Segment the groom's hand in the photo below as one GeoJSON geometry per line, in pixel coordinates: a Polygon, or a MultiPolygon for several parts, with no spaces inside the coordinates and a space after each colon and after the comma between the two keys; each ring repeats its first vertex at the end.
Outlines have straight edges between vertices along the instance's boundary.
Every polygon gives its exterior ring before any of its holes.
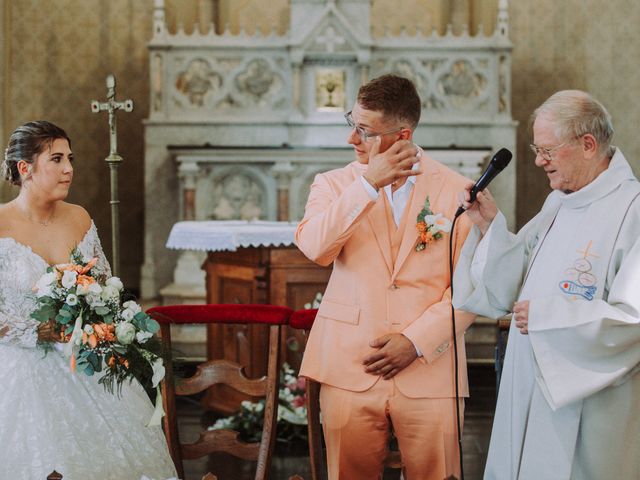
{"type": "Polygon", "coordinates": [[[411,341],[402,334],[396,333],[385,335],[369,342],[371,347],[377,349],[377,351],[367,356],[363,361],[365,368],[365,372],[376,376],[382,375],[385,380],[391,379],[417,358],[417,353],[415,347],[411,341]]]}

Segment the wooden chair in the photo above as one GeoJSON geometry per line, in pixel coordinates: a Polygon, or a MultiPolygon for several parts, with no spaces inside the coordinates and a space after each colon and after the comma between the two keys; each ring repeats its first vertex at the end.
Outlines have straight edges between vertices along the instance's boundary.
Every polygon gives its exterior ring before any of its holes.
{"type": "Polygon", "coordinates": [[[255,479],[260,480],[268,478],[276,438],[279,380],[279,346],[281,327],[287,324],[292,310],[286,307],[263,305],[219,305],[184,305],[162,306],[149,309],[147,313],[160,323],[163,342],[170,351],[171,343],[170,324],[215,324],[242,325],[261,324],[270,326],[269,338],[267,374],[261,378],[255,379],[247,378],[241,365],[227,360],[210,360],[200,364],[192,377],[174,382],[172,363],[167,361],[165,379],[162,384],[163,402],[166,415],[162,421],[170,452],[180,478],[184,478],[183,459],[195,459],[214,452],[224,452],[243,459],[257,461],[255,479]],[[248,443],[240,440],[238,432],[230,430],[214,430],[201,432],[199,439],[194,444],[182,444],[179,439],[175,395],[192,395],[203,391],[214,385],[227,385],[247,395],[265,397],[264,424],[260,443],[248,443]]]}
{"type": "MultiPolygon", "coordinates": [[[[320,384],[307,378],[306,397],[307,416],[308,424],[308,439],[309,445],[312,480],[323,480],[327,478],[326,464],[322,444],[323,435],[320,420],[320,406],[319,402],[320,384]]],[[[303,309],[293,312],[289,321],[290,327],[310,331],[317,313],[317,309],[303,309]]],[[[385,467],[394,468],[402,468],[401,456],[399,451],[390,450],[385,460],[385,467]]]]}

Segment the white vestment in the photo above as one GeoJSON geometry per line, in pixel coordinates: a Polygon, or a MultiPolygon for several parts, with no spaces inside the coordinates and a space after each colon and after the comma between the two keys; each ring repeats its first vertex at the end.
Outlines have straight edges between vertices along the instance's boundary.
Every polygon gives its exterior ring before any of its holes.
{"type": "Polygon", "coordinates": [[[481,238],[476,226],[466,240],[454,277],[455,292],[453,304],[457,308],[496,318],[511,312],[515,300],[529,300],[529,335],[522,335],[512,320],[485,473],[486,480],[640,479],[640,261],[640,186],[621,152],[617,149],[608,168],[591,183],[573,194],[552,191],[538,215],[515,236],[507,231],[504,217],[500,213],[493,221],[484,243],[475,256],[481,238]],[[482,274],[476,281],[472,276],[472,268],[482,274]],[[486,265],[480,253],[486,247],[486,265]]]}

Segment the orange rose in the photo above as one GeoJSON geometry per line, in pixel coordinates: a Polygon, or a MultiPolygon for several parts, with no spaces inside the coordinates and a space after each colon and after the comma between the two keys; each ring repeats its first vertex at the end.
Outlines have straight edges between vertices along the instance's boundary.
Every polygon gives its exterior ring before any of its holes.
{"type": "Polygon", "coordinates": [[[416,224],[416,226],[417,230],[421,233],[426,232],[427,228],[427,226],[425,222],[420,222],[416,224]]]}
{"type": "Polygon", "coordinates": [[[420,238],[423,243],[427,244],[433,241],[433,235],[431,232],[427,231],[420,233],[420,238]]]}
{"type": "Polygon", "coordinates": [[[84,267],[77,266],[80,267],[78,271],[79,274],[84,274],[86,273],[97,264],[97,257],[93,257],[84,267]]]}
{"type": "Polygon", "coordinates": [[[86,275],[80,274],[79,274],[76,280],[76,284],[86,288],[92,284],[95,283],[95,279],[92,277],[86,275]]]}

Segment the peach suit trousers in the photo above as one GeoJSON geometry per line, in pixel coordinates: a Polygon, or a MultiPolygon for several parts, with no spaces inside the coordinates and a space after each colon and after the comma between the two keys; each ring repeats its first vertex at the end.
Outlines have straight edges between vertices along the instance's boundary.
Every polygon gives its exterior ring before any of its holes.
{"type": "MultiPolygon", "coordinates": [[[[404,480],[443,480],[451,475],[459,476],[459,463],[455,403],[455,398],[408,398],[396,388],[395,381],[379,379],[371,388],[363,392],[352,392],[322,383],[320,394],[323,428],[327,449],[327,463],[329,480],[372,480],[381,479],[392,428],[397,439],[402,459],[404,480]]],[[[463,414],[464,401],[460,399],[461,415],[463,414]]]]}

